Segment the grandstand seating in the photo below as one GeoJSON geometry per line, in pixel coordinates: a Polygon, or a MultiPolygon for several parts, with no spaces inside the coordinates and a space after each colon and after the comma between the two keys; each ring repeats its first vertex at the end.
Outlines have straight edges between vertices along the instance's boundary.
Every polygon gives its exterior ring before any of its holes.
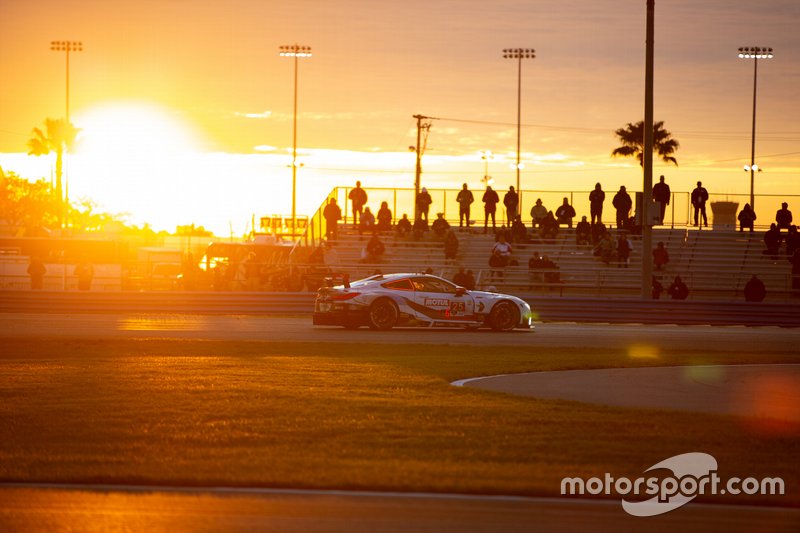
{"type": "MultiPolygon", "coordinates": [[[[632,236],[633,249],[628,269],[614,262],[607,265],[594,255],[592,246],[576,246],[573,229],[561,228],[557,237],[549,242],[537,240],[524,244],[514,244],[513,256],[518,264],[501,269],[490,269],[488,260],[494,241],[494,234],[483,234],[483,228],[472,227],[470,231],[453,227],[459,239],[459,252],[455,261],[445,261],[443,245],[430,231],[419,242],[397,238],[392,232],[380,235],[386,250],[380,263],[364,263],[360,257],[370,235],[361,235],[349,226],[340,226],[339,236],[326,253],[325,261],[334,271],[346,273],[354,280],[377,272],[421,272],[430,268],[434,274],[451,279],[460,266],[474,272],[478,288],[485,289],[492,287],[499,291],[521,294],[640,296],[641,292],[641,269],[642,247],[641,236],[632,236]],[[543,275],[530,274],[527,263],[534,251],[552,260],[559,268],[559,281],[546,281],[543,275]]],[[[653,245],[663,240],[670,255],[670,262],[663,271],[654,272],[666,289],[676,275],[680,275],[690,289],[690,299],[712,298],[743,299],[743,287],[754,273],[767,285],[767,300],[783,299],[791,297],[791,266],[783,252],[776,260],[763,254],[763,233],[740,233],[732,230],[684,228],[674,229],[656,227],[653,232],[653,245]]]]}

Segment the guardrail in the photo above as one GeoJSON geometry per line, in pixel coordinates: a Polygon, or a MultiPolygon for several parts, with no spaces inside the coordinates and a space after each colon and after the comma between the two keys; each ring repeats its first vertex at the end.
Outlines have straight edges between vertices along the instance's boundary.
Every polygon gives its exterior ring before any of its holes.
{"type": "MultiPolygon", "coordinates": [[[[310,315],[313,311],[314,293],[230,293],[208,292],[104,292],[72,293],[57,291],[10,291],[3,293],[0,299],[0,312],[33,313],[157,313],[251,315],[270,314],[310,315]]],[[[520,295],[532,305],[537,321],[558,322],[732,325],[800,327],[800,298],[795,302],[770,302],[750,303],[742,301],[660,300],[644,300],[636,298],[601,298],[541,297],[520,295]]]]}

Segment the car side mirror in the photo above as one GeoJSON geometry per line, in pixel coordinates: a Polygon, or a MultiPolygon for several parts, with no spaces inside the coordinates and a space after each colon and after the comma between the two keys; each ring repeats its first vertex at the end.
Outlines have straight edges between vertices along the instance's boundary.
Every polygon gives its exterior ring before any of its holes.
{"type": "Polygon", "coordinates": [[[457,287],[455,292],[455,296],[458,297],[464,296],[466,293],[467,292],[465,288],[461,287],[457,287]]]}

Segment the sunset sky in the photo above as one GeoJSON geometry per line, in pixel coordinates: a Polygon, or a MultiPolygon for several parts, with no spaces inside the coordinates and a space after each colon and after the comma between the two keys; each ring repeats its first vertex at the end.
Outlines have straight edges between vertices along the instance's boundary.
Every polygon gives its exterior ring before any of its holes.
{"type": "MultiPolygon", "coordinates": [[[[78,148],[68,161],[70,198],[92,197],[107,211],[131,213],[131,221],[171,230],[178,224],[200,223],[222,234],[244,232],[251,216],[290,211],[293,80],[293,61],[277,55],[280,44],[311,45],[314,56],[299,63],[298,212],[311,214],[334,185],[352,185],[357,178],[367,187],[413,187],[415,113],[445,119],[433,121],[423,163],[423,186],[479,188],[485,165],[477,151],[490,149],[495,155],[489,170],[501,190],[515,183],[517,62],[502,58],[503,47],[534,47],[537,56],[522,63],[522,190],[590,190],[598,180],[610,192],[622,185],[641,190],[641,170],[634,160],[612,159],[613,130],[643,118],[646,0],[408,0],[401,2],[378,0],[139,0],[131,3],[106,0],[0,0],[0,166],[32,179],[51,176],[52,159],[24,155],[32,127],[65,115],[65,53],[50,51],[50,40],[82,40],[85,50],[70,55],[71,120],[83,130],[78,148]]],[[[756,194],[800,194],[800,3],[796,0],[656,0],[655,115],[680,142],[677,168],[656,164],[654,175],[665,174],[675,191],[689,191],[700,178],[713,194],[748,194],[752,108],[753,61],[737,58],[738,46],[773,46],[775,58],[759,61],[756,163],[764,169],[756,178],[756,194]]]]}

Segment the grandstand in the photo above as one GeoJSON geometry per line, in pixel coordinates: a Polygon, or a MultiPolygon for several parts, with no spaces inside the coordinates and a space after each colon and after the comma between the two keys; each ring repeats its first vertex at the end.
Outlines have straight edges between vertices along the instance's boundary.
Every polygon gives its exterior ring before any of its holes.
{"type": "MultiPolygon", "coordinates": [[[[442,241],[429,232],[419,241],[398,237],[391,231],[379,235],[387,251],[378,263],[362,263],[362,251],[370,235],[361,235],[350,225],[341,225],[337,239],[326,245],[325,263],[335,272],[347,273],[353,280],[380,272],[384,273],[401,271],[420,272],[430,269],[434,274],[451,279],[461,266],[474,272],[478,289],[493,287],[499,291],[522,294],[575,296],[602,295],[639,297],[641,293],[641,237],[632,236],[633,251],[627,268],[613,261],[607,265],[593,254],[593,246],[576,246],[574,230],[562,227],[557,237],[547,242],[537,238],[526,244],[514,244],[513,256],[517,264],[500,269],[489,268],[488,260],[495,238],[494,234],[484,234],[482,226],[459,230],[457,221],[453,227],[459,240],[459,251],[455,261],[445,261],[442,241]],[[547,257],[558,266],[558,280],[544,274],[553,270],[528,271],[528,261],[534,252],[547,257]]],[[[677,274],[686,282],[690,289],[690,299],[742,299],[744,286],[754,273],[766,284],[768,301],[791,298],[791,267],[784,252],[775,259],[763,254],[763,233],[742,233],[728,229],[665,228],[657,227],[653,231],[653,243],[664,241],[671,260],[664,270],[653,272],[666,288],[677,274]]]]}

